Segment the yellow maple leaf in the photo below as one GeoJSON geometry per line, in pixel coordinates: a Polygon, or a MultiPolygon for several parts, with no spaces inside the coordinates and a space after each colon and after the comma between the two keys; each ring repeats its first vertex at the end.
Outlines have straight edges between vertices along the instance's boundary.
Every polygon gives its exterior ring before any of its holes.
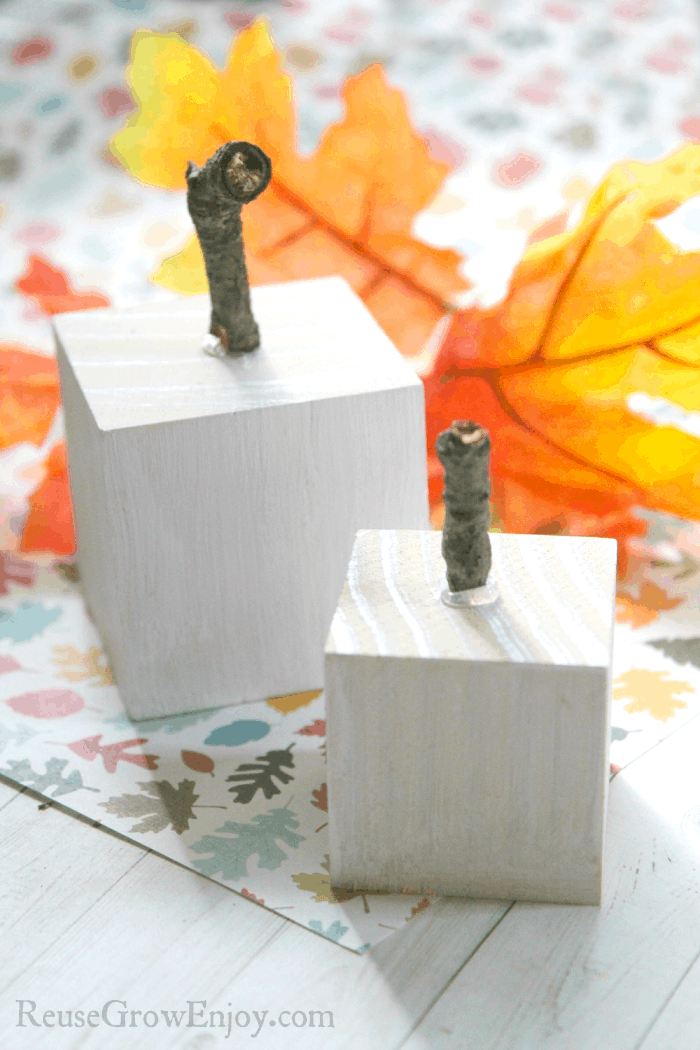
{"type": "MultiPolygon", "coordinates": [[[[495,440],[493,464],[495,503],[508,532],[563,531],[624,537],[637,529],[629,511],[636,503],[690,519],[700,519],[700,447],[692,413],[700,412],[700,252],[681,252],[653,222],[700,192],[700,145],[689,143],[653,164],[632,160],[615,165],[592,196],[577,227],[530,245],[515,270],[505,299],[488,309],[476,307],[456,313],[426,382],[429,447],[439,432],[465,413],[490,428],[495,440]],[[643,405],[663,405],[679,423],[657,426],[643,405]]],[[[437,504],[442,489],[437,462],[432,461],[431,499],[437,504]]]]}
{"type": "MultiPolygon", "coordinates": [[[[389,86],[379,65],[346,80],[342,93],[346,115],[326,131],[314,155],[304,158],[296,151],[296,117],[291,83],[263,22],[258,21],[240,33],[231,46],[225,70],[219,73],[204,55],[175,34],[136,33],[129,79],[139,110],[111,142],[114,154],[140,181],[185,191],[184,173],[189,159],[200,165],[222,144],[234,138],[252,141],[272,158],[273,181],[263,195],[243,209],[244,240],[251,284],[270,283],[339,273],[346,278],[400,349],[417,354],[457,291],[469,286],[457,272],[461,257],[455,251],[430,247],[411,236],[413,218],[434,199],[450,168],[431,157],[428,145],[411,125],[403,95],[389,86]]],[[[203,261],[195,237],[178,254],[163,261],[152,281],[189,295],[207,289],[203,261]]]]}

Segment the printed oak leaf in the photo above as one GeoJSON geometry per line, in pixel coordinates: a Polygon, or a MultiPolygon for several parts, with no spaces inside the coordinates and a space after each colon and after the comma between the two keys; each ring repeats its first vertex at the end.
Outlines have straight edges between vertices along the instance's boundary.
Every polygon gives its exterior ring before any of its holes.
{"type": "Polygon", "coordinates": [[[93,762],[98,756],[102,757],[105,771],[109,773],[116,772],[119,761],[125,761],[152,770],[157,769],[158,755],[127,753],[128,749],[146,743],[146,738],[136,738],[107,745],[101,745],[102,734],[97,734],[65,745],[80,757],[93,762]]]}
{"type": "Polygon", "coordinates": [[[55,798],[65,794],[71,793],[82,788],[94,792],[100,790],[83,784],[81,774],[74,770],[67,777],[63,777],[63,771],[68,763],[65,759],[51,758],[45,764],[45,772],[41,773],[33,769],[28,759],[18,760],[8,760],[8,768],[0,768],[0,772],[19,783],[30,786],[39,793],[48,794],[50,788],[54,789],[50,797],[55,798]]]}
{"type": "Polygon", "coordinates": [[[151,832],[158,833],[169,826],[180,835],[189,828],[189,821],[197,818],[192,809],[199,796],[194,794],[195,782],[187,780],[180,781],[177,789],[166,780],[137,783],[143,793],[139,795],[127,794],[111,798],[106,802],[97,804],[119,817],[141,817],[145,818],[130,828],[129,832],[151,832]]]}
{"type": "Polygon", "coordinates": [[[243,763],[237,767],[237,774],[226,777],[227,782],[234,782],[234,787],[227,789],[235,795],[234,802],[246,804],[252,800],[258,790],[262,790],[265,798],[269,799],[280,793],[280,789],[274,782],[273,777],[285,784],[294,779],[283,767],[294,768],[294,761],[291,751],[292,744],[285,750],[272,750],[260,756],[256,756],[256,763],[243,763]]]}
{"type": "MultiPolygon", "coordinates": [[[[468,286],[456,271],[462,259],[455,251],[432,248],[411,236],[412,220],[435,197],[451,167],[432,156],[428,144],[412,127],[403,95],[389,85],[377,64],[347,80],[341,91],[346,110],[341,121],[326,130],[314,155],[303,157],[296,150],[296,115],[291,81],[262,21],[243,30],[233,41],[224,71],[218,72],[205,55],[175,34],[135,33],[129,82],[139,110],[112,140],[112,151],[129,171],[142,182],[184,192],[184,173],[189,159],[200,165],[222,144],[231,139],[252,140],[272,158],[272,184],[242,212],[247,264],[252,285],[341,274],[359,294],[375,318],[404,353],[418,353],[457,292],[468,286]]],[[[206,279],[199,244],[193,237],[181,253],[164,261],[152,281],[188,295],[206,291],[206,279]]]]}
{"type": "Polygon", "coordinates": [[[689,664],[700,669],[700,637],[683,639],[659,639],[646,643],[661,651],[679,665],[689,664]]]}
{"type": "Polygon", "coordinates": [[[337,944],[348,931],[349,927],[342,925],[340,921],[336,920],[330,924],[325,930],[321,920],[311,920],[307,923],[309,928],[337,944]]]}
{"type": "MultiPolygon", "coordinates": [[[[493,500],[504,532],[568,532],[624,538],[644,530],[630,512],[635,503],[693,520],[700,519],[700,444],[693,414],[700,409],[700,253],[679,251],[654,224],[700,190],[700,144],[688,143],[664,159],[651,163],[628,161],[614,166],[591,197],[577,227],[528,246],[502,301],[489,308],[476,307],[456,312],[426,380],[428,448],[433,449],[437,434],[459,418],[475,419],[490,430],[493,440],[493,500]],[[649,403],[665,406],[680,422],[657,427],[648,416],[649,403]]],[[[441,501],[442,474],[435,456],[430,457],[431,503],[441,501]]]]}
{"type": "Polygon", "coordinates": [[[98,646],[91,647],[84,653],[71,645],[53,647],[53,662],[63,669],[54,676],[71,681],[80,681],[92,678],[98,678],[99,682],[92,684],[113,685],[113,679],[112,672],[106,661],[104,653],[98,646]]]}
{"type": "Polygon", "coordinates": [[[9,551],[0,551],[0,597],[10,592],[10,583],[26,587],[30,587],[35,583],[37,570],[35,565],[18,557],[9,551]]]}
{"type": "Polygon", "coordinates": [[[110,305],[110,300],[102,293],[96,290],[80,292],[74,290],[65,272],[59,268],[55,267],[46,259],[40,255],[32,254],[29,259],[27,270],[15,282],[16,289],[34,301],[43,313],[50,315],[96,308],[110,305]]]}
{"type": "Polygon", "coordinates": [[[315,801],[312,801],[312,805],[321,810],[327,812],[327,784],[324,782],[319,789],[312,790],[312,795],[315,801]]]}
{"type": "Polygon", "coordinates": [[[688,682],[669,679],[669,671],[653,671],[642,669],[632,669],[615,679],[613,686],[613,699],[617,700],[630,698],[630,702],[625,705],[624,710],[631,714],[647,712],[655,719],[665,723],[679,711],[688,707],[687,702],[678,698],[680,693],[694,693],[693,687],[688,682]]]}
{"type": "Polygon", "coordinates": [[[288,856],[277,844],[277,838],[292,848],[297,848],[304,838],[291,829],[297,828],[300,822],[295,819],[295,814],[285,807],[271,810],[265,814],[256,814],[249,824],[228,821],[212,835],[204,835],[201,840],[190,845],[191,850],[198,853],[212,853],[212,857],[193,861],[194,866],[205,874],[213,877],[219,874],[227,880],[235,880],[247,874],[247,862],[253,855],[258,854],[258,867],[273,870],[277,869],[288,856]]]}

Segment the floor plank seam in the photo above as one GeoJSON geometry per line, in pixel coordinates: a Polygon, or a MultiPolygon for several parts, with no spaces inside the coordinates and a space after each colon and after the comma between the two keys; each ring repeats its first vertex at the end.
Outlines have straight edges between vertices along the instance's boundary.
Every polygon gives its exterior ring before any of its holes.
{"type": "Polygon", "coordinates": [[[77,925],[82,922],[99,903],[110,892],[146,858],[144,853],[135,859],[134,863],[96,897],[89,906],[64,929],[22,970],[18,973],[13,975],[8,984],[0,989],[0,996],[4,995],[7,991],[42,959],[63,938],[77,925]]]}
{"type": "Polygon", "coordinates": [[[481,948],[510,912],[517,902],[511,901],[501,916],[472,949],[462,963],[433,998],[427,1007],[403,1038],[401,1042],[395,1046],[394,1050],[401,1050],[412,1037],[429,1014],[466,966],[475,956],[481,948]]]}
{"type": "Polygon", "coordinates": [[[668,994],[657,1012],[644,1031],[638,1042],[634,1046],[631,1050],[640,1050],[655,1026],[674,997],[692,969],[700,959],[700,950],[689,964],[679,979],[674,987],[668,994]]]}

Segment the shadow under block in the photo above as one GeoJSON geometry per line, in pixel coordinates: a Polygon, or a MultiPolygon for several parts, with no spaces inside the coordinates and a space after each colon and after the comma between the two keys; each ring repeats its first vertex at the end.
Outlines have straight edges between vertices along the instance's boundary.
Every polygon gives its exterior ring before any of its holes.
{"type": "Polygon", "coordinates": [[[494,605],[464,610],[447,607],[438,598],[446,584],[440,532],[363,530],[358,535],[326,648],[326,706],[331,885],[345,888],[390,891],[412,890],[464,896],[585,904],[600,904],[603,837],[609,758],[610,680],[616,575],[616,542],[608,539],[492,534],[493,573],[502,595],[494,605]]]}
{"type": "Polygon", "coordinates": [[[428,516],[423,385],[343,279],[333,277],[252,289],[252,304],[263,337],[260,350],[239,358],[216,359],[199,349],[209,323],[209,296],[120,310],[109,309],[62,315],[55,320],[82,584],[127,709],[141,719],[322,688],[323,648],[358,527],[427,528],[428,516]]]}

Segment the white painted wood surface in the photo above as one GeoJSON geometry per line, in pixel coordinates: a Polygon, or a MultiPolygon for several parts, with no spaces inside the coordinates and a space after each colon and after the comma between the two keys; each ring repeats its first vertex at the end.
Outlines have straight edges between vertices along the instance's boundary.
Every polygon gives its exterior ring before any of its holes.
{"type": "Polygon", "coordinates": [[[700,748],[700,720],[691,721],[616,776],[610,787],[610,816],[606,832],[607,893],[602,908],[480,902],[453,899],[432,906],[367,954],[359,957],[232,894],[220,886],[62,810],[58,804],[39,811],[39,798],[0,779],[0,1024],[4,1050],[206,1050],[248,1045],[249,1034],[235,1028],[229,1040],[219,1028],[167,1028],[17,1029],[17,998],[30,998],[43,1010],[97,1008],[113,997],[126,1000],[129,1010],[187,1010],[187,1000],[207,999],[207,1009],[269,1010],[264,1026],[251,1046],[297,1050],[319,1047],[341,1050],[696,1050],[700,1028],[700,998],[691,994],[700,937],[700,845],[694,822],[700,803],[697,758],[700,748]],[[334,1030],[269,1026],[282,1010],[332,1009],[334,1030]]]}
{"type": "Polygon", "coordinates": [[[237,359],[214,359],[200,352],[200,340],[208,325],[209,297],[122,311],[100,310],[60,316],[56,326],[82,579],[87,600],[99,628],[125,703],[134,717],[146,718],[321,688],[323,681],[323,645],[344,577],[355,531],[361,527],[425,527],[428,521],[423,386],[342,278],[326,278],[253,289],[253,304],[263,337],[260,351],[237,359]]]}
{"type": "Polygon", "coordinates": [[[493,574],[502,596],[496,605],[465,610],[446,607],[438,598],[445,579],[440,533],[364,529],[359,532],[326,649],[326,689],[330,862],[332,884],[343,887],[393,891],[414,890],[479,897],[593,904],[600,902],[605,801],[608,781],[610,675],[615,589],[616,543],[608,539],[492,534],[493,574]]]}

